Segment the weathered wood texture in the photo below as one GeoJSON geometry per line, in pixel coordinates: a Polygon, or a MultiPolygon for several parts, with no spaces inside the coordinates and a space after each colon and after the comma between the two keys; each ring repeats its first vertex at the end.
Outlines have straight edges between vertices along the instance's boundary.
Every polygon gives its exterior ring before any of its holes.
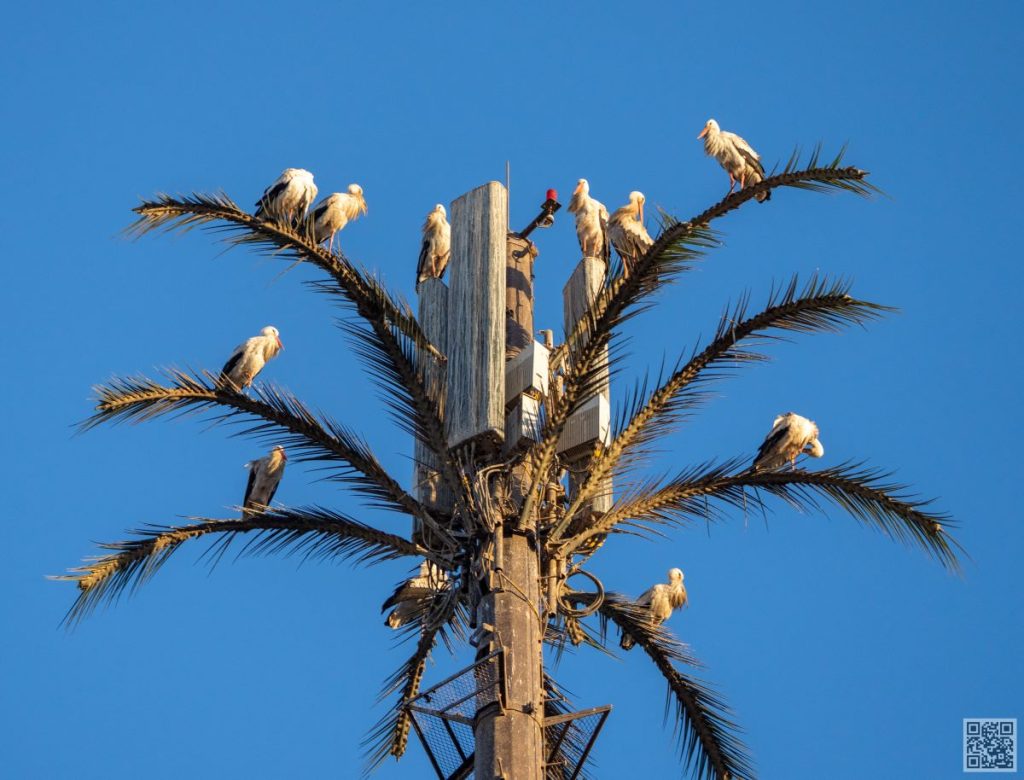
{"type": "Polygon", "coordinates": [[[533,243],[514,234],[509,234],[507,240],[506,285],[506,358],[511,358],[534,340],[533,329],[533,265],[538,253],[533,243]]]}
{"type": "MultiPolygon", "coordinates": [[[[564,327],[567,334],[572,332],[578,320],[603,288],[607,270],[606,264],[601,260],[585,256],[576,267],[563,289],[563,309],[564,327]]],[[[609,380],[606,369],[603,381],[604,388],[603,392],[608,395],[609,380]]],[[[602,364],[607,366],[607,347],[603,352],[602,364]]]]}
{"type": "Polygon", "coordinates": [[[543,732],[540,724],[543,718],[543,629],[538,612],[541,607],[539,556],[524,534],[513,534],[504,538],[504,571],[494,573],[494,591],[484,598],[484,620],[496,627],[496,637],[505,651],[507,697],[505,710],[486,709],[481,712],[474,729],[476,751],[473,776],[479,780],[502,778],[509,780],[540,780],[544,777],[543,732]]]}
{"type": "MultiPolygon", "coordinates": [[[[425,335],[442,353],[446,354],[448,345],[448,286],[438,278],[429,278],[420,283],[418,290],[419,301],[418,316],[425,335]]],[[[452,496],[440,477],[437,469],[438,461],[436,454],[416,440],[414,448],[414,465],[413,474],[414,496],[428,506],[449,513],[452,507],[452,496]]],[[[423,354],[421,358],[425,367],[425,380],[432,393],[439,397],[442,413],[444,409],[444,388],[446,365],[423,354]]],[[[414,520],[413,532],[415,541],[423,542],[418,521],[414,520]]]]}
{"type": "MultiPolygon", "coordinates": [[[[584,469],[596,445],[606,445],[610,439],[610,382],[607,367],[608,351],[605,347],[601,360],[605,367],[599,394],[590,400],[567,421],[557,448],[571,464],[570,473],[578,473],[584,469]]],[[[585,256],[577,266],[563,290],[563,313],[566,332],[571,332],[579,318],[604,286],[607,267],[603,260],[585,256]]],[[[590,502],[585,509],[594,512],[603,513],[609,510],[613,502],[613,481],[609,478],[602,483],[600,495],[590,502]]],[[[571,477],[569,487],[570,498],[574,495],[578,480],[571,477]]]]}
{"type": "Polygon", "coordinates": [[[475,440],[496,447],[503,438],[505,419],[504,403],[506,267],[507,241],[506,190],[499,182],[490,182],[463,195],[451,204],[452,252],[449,268],[448,335],[448,389],[446,422],[449,447],[455,447],[475,440]]]}
{"type": "Polygon", "coordinates": [[[563,289],[563,299],[564,323],[567,332],[571,331],[576,322],[600,291],[604,284],[606,272],[606,266],[604,262],[596,258],[584,257],[575,269],[563,289]]]}

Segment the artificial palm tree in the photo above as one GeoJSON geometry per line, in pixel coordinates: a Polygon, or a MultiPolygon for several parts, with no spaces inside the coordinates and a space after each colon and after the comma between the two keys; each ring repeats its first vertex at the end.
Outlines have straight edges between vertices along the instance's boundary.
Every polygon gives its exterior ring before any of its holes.
{"type": "MultiPolygon", "coordinates": [[[[344,330],[375,381],[385,389],[390,414],[432,455],[439,481],[451,499],[448,510],[417,499],[381,466],[366,441],[344,424],[318,413],[280,387],[257,383],[248,394],[227,386],[207,371],[168,371],[158,379],[141,376],[116,379],[98,388],[97,410],[81,426],[203,412],[216,422],[241,422],[247,435],[287,446],[294,460],[314,464],[368,505],[410,515],[420,531],[405,537],[374,528],[335,508],[268,508],[240,519],[206,519],[180,526],[147,527],[61,578],[76,582],[80,592],[66,619],[69,624],[149,579],[184,541],[209,537],[215,541],[214,557],[241,535],[250,553],[302,553],[310,557],[373,563],[401,558],[432,560],[447,576],[447,583],[422,603],[404,629],[415,639],[413,652],[384,687],[397,701],[368,739],[369,766],[405,752],[410,728],[409,702],[421,691],[425,665],[439,638],[451,649],[469,639],[494,561],[495,538],[528,530],[534,572],[549,572],[530,599],[548,645],[605,645],[610,624],[633,639],[666,678],[676,710],[684,762],[695,777],[752,777],[751,762],[723,699],[687,672],[697,663],[687,647],[628,598],[610,591],[578,592],[568,585],[612,534],[679,529],[730,508],[762,507],[770,495],[795,507],[815,509],[822,498],[892,538],[915,543],[948,568],[957,568],[956,546],[943,527],[948,521],[886,479],[885,473],[854,462],[823,470],[754,471],[746,457],[691,466],[664,483],[642,477],[651,443],[668,433],[704,399],[706,385],[763,356],[757,348],[782,335],[833,331],[879,317],[888,308],[853,298],[846,283],[815,277],[801,286],[795,279],[770,294],[764,309],[751,314],[746,295],[722,317],[712,340],[655,382],[640,383],[621,413],[610,441],[594,448],[581,475],[567,492],[557,445],[568,419],[597,393],[618,360],[608,349],[623,323],[652,304],[652,294],[688,270],[718,243],[711,223],[769,191],[783,187],[871,194],[865,171],[841,165],[841,156],[823,165],[816,154],[801,168],[795,155],[780,173],[732,194],[686,222],[663,214],[660,236],[627,274],[614,265],[594,300],[551,355],[552,389],[543,399],[539,440],[510,454],[449,448],[445,434],[444,354],[428,341],[411,309],[341,253],[325,250],[303,229],[251,216],[225,195],[159,196],[138,206],[130,234],[201,227],[228,232],[227,241],[316,266],[325,278],[315,286],[347,307],[344,330]],[[612,478],[620,488],[607,513],[590,509],[612,478]]],[[[554,682],[545,676],[544,713],[559,712],[554,682]]]]}

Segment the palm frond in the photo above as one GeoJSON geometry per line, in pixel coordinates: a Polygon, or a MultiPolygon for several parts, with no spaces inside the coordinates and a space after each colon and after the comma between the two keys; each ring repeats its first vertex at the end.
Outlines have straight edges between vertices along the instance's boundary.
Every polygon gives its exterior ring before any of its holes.
{"type": "Polygon", "coordinates": [[[615,505],[609,513],[565,543],[565,550],[578,550],[591,538],[607,533],[624,521],[685,523],[707,515],[707,499],[723,501],[734,507],[761,506],[760,500],[749,491],[757,489],[780,498],[801,511],[824,511],[817,499],[825,497],[859,521],[877,529],[892,539],[919,546],[952,572],[960,568],[956,550],[963,550],[944,528],[955,526],[947,515],[926,511],[931,501],[919,499],[906,493],[907,486],[889,482],[891,474],[856,463],[845,463],[822,471],[790,470],[763,472],[733,471],[740,458],[719,466],[709,466],[700,473],[689,470],[660,488],[649,490],[615,505]]]}
{"type": "Polygon", "coordinates": [[[730,194],[708,209],[684,223],[664,214],[663,229],[652,247],[639,261],[630,277],[614,277],[576,324],[563,345],[553,352],[551,358],[552,365],[560,365],[567,360],[572,349],[621,322],[623,313],[682,271],[687,270],[700,251],[717,243],[708,229],[710,223],[754,199],[757,195],[783,186],[822,192],[847,191],[864,196],[877,192],[877,188],[866,181],[867,172],[856,168],[842,166],[843,151],[827,165],[820,165],[820,147],[811,156],[805,168],[798,169],[798,155],[794,154],[781,173],[770,176],[759,183],[730,194]]]}
{"type": "Polygon", "coordinates": [[[341,252],[331,253],[318,244],[305,227],[294,231],[290,226],[255,218],[243,211],[223,193],[213,195],[196,194],[178,197],[161,194],[133,209],[140,216],[126,231],[136,237],[155,230],[188,230],[197,225],[211,229],[229,231],[232,245],[253,245],[273,256],[280,255],[310,262],[328,274],[331,279],[314,286],[334,296],[357,314],[364,324],[346,319],[344,329],[353,338],[357,351],[367,364],[401,423],[441,457],[443,479],[461,503],[468,502],[468,490],[444,457],[446,446],[440,388],[427,388],[422,364],[423,354],[442,362],[446,359],[425,336],[408,304],[392,297],[378,279],[349,261],[341,252]]]}
{"type": "Polygon", "coordinates": [[[711,221],[732,211],[761,193],[784,186],[821,191],[844,190],[865,196],[877,190],[865,180],[867,172],[851,167],[841,167],[842,152],[829,165],[819,166],[820,150],[816,150],[805,169],[798,170],[796,155],[790,160],[783,172],[730,195],[690,221],[681,222],[665,214],[662,231],[646,254],[637,261],[628,277],[621,275],[611,278],[567,335],[564,344],[552,354],[550,365],[564,367],[566,392],[547,421],[540,442],[531,448],[531,457],[537,468],[521,514],[521,522],[525,522],[535,508],[541,486],[546,481],[561,430],[572,412],[596,390],[595,381],[601,375],[597,363],[614,330],[624,322],[644,310],[651,295],[693,265],[706,249],[717,245],[718,241],[708,227],[711,221]]]}
{"type": "Polygon", "coordinates": [[[167,384],[142,376],[115,378],[105,385],[95,387],[97,402],[96,412],[78,426],[83,432],[104,423],[138,423],[166,415],[175,416],[211,412],[215,423],[240,423],[245,425],[239,433],[280,444],[294,452],[297,461],[322,463],[330,478],[348,485],[370,499],[373,506],[411,514],[433,528],[438,525],[429,510],[403,489],[378,461],[365,441],[346,427],[323,415],[317,415],[289,392],[269,384],[254,385],[251,396],[228,387],[206,372],[190,372],[167,368],[164,372],[167,384]]]}
{"type": "Polygon", "coordinates": [[[333,253],[323,248],[303,226],[296,229],[282,223],[256,218],[243,210],[223,192],[213,194],[195,193],[178,197],[159,192],[154,199],[146,200],[132,210],[139,216],[124,232],[131,237],[138,237],[154,231],[173,232],[186,232],[197,226],[208,229],[227,233],[230,245],[253,245],[270,255],[309,262],[329,275],[334,283],[334,290],[352,305],[353,309],[374,326],[391,324],[425,352],[444,361],[444,356],[428,341],[408,306],[395,301],[378,281],[350,262],[341,252],[333,253]]]}
{"type": "Polygon", "coordinates": [[[850,297],[850,282],[813,276],[801,290],[795,275],[787,285],[771,292],[766,307],[756,315],[748,316],[749,297],[743,295],[737,304],[724,312],[713,339],[705,348],[685,362],[680,359],[671,375],[647,396],[645,383],[634,394],[612,443],[593,460],[587,478],[561,524],[552,532],[555,538],[569,525],[577,511],[601,489],[606,478],[624,462],[628,465],[637,451],[666,433],[704,400],[703,386],[744,364],[767,359],[763,354],[737,346],[748,343],[755,346],[780,337],[769,332],[798,333],[835,332],[848,325],[862,325],[893,309],[850,297]]]}
{"type": "Polygon", "coordinates": [[[180,526],[150,525],[131,532],[137,538],[99,545],[109,554],[86,560],[83,565],[52,579],[75,582],[79,589],[78,597],[64,618],[64,624],[70,627],[76,624],[102,603],[114,603],[127,592],[132,593],[151,579],[180,545],[187,541],[219,533],[219,550],[209,558],[215,564],[231,542],[240,535],[251,535],[239,554],[301,553],[304,558],[353,560],[359,563],[370,563],[407,556],[427,556],[429,552],[402,537],[384,532],[336,512],[317,507],[291,509],[271,509],[244,519],[200,519],[192,524],[180,526]]]}
{"type": "MultiPolygon", "coordinates": [[[[449,457],[444,423],[446,390],[444,372],[426,371],[420,359],[416,343],[396,331],[388,340],[375,330],[368,331],[352,319],[341,319],[338,324],[353,340],[355,352],[367,367],[373,380],[380,390],[380,397],[396,422],[437,456],[440,473],[448,488],[460,504],[471,506],[470,488],[449,457]],[[407,392],[403,388],[415,388],[415,392],[407,392]]],[[[313,288],[322,291],[331,291],[334,283],[316,283],[313,288]]]]}
{"type": "Polygon", "coordinates": [[[599,610],[602,620],[614,622],[621,631],[629,634],[655,664],[668,683],[668,695],[675,704],[676,733],[685,768],[693,771],[697,778],[731,778],[738,780],[754,776],[749,751],[737,734],[739,727],[732,719],[733,715],[719,694],[702,681],[678,671],[676,663],[698,668],[703,665],[690,653],[688,646],[680,642],[665,628],[650,623],[647,611],[620,594],[607,593],[599,610]]]}
{"type": "Polygon", "coordinates": [[[407,747],[411,722],[410,711],[405,705],[419,694],[426,664],[439,638],[451,649],[451,641],[446,634],[449,630],[461,635],[460,621],[464,622],[466,616],[462,612],[464,608],[457,593],[452,588],[447,598],[429,617],[425,617],[418,626],[420,633],[414,652],[393,675],[386,680],[379,698],[383,700],[398,692],[398,699],[393,707],[372,729],[363,741],[367,763],[364,769],[364,775],[369,774],[391,755],[397,759],[403,756],[407,747]]]}

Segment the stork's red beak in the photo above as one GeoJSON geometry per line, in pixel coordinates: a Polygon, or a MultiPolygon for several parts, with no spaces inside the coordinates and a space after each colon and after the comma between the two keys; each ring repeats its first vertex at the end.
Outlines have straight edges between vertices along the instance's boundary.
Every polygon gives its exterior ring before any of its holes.
{"type": "Polygon", "coordinates": [[[643,201],[639,201],[638,206],[639,220],[642,225],[644,221],[643,201]]]}
{"type": "Polygon", "coordinates": [[[582,190],[583,185],[581,181],[574,190],[572,194],[579,194],[582,190]]]}
{"type": "Polygon", "coordinates": [[[708,132],[708,126],[705,126],[703,130],[701,132],[697,137],[699,139],[703,138],[708,132]]]}
{"type": "Polygon", "coordinates": [[[284,350],[283,349],[283,344],[279,336],[275,336],[275,338],[280,349],[284,350]]]}

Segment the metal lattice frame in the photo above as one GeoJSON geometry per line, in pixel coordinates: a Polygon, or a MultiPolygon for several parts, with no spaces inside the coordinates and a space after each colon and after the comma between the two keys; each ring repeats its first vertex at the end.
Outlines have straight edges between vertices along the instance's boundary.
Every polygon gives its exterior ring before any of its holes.
{"type": "Polygon", "coordinates": [[[545,780],[575,780],[586,776],[583,772],[583,768],[597,738],[612,708],[610,704],[577,712],[544,718],[545,749],[547,756],[545,780]]]}
{"type": "MultiPolygon", "coordinates": [[[[469,780],[473,778],[475,750],[474,726],[479,715],[490,708],[504,709],[506,701],[505,666],[504,650],[498,649],[425,691],[404,706],[409,712],[412,725],[420,740],[439,780],[469,780]]],[[[545,756],[545,780],[579,780],[584,777],[583,767],[611,710],[610,704],[577,712],[550,716],[544,719],[545,756]]]]}
{"type": "Polygon", "coordinates": [[[440,780],[464,780],[473,776],[473,765],[475,749],[474,726],[477,714],[486,707],[504,707],[506,690],[504,652],[499,649],[420,694],[406,705],[411,717],[412,724],[440,780]]]}

